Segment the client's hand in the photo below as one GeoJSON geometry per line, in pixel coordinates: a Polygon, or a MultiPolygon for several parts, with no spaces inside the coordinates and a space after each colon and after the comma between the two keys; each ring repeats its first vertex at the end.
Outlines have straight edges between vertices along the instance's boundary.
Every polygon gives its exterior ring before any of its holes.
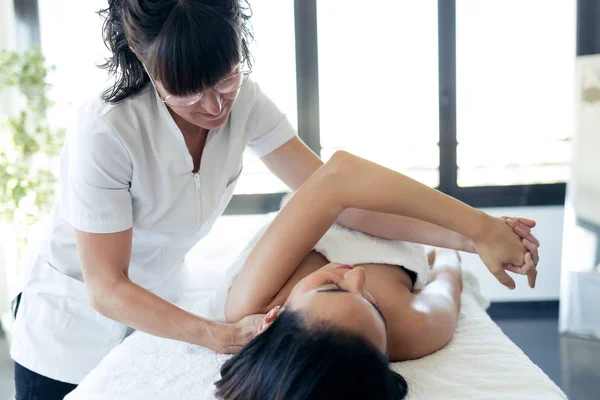
{"type": "Polygon", "coordinates": [[[531,229],[536,226],[536,222],[525,218],[502,217],[508,225],[512,227],[514,232],[522,238],[522,242],[529,252],[525,256],[525,263],[521,266],[516,266],[511,264],[505,265],[505,269],[518,274],[527,275],[529,286],[534,289],[535,285],[537,273],[536,268],[539,262],[538,248],[540,243],[535,236],[531,233],[531,229]]]}
{"type": "Polygon", "coordinates": [[[521,241],[520,237],[514,233],[512,228],[502,219],[493,217],[486,215],[482,227],[481,232],[478,237],[473,239],[477,253],[480,257],[490,272],[495,276],[498,281],[512,290],[515,288],[515,281],[509,276],[505,270],[505,265],[523,266],[526,259],[526,247],[521,241]]]}
{"type": "Polygon", "coordinates": [[[225,333],[220,338],[222,342],[218,351],[219,353],[226,354],[232,354],[237,352],[257,335],[261,321],[262,321],[265,315],[263,314],[255,314],[247,316],[238,322],[226,325],[227,329],[225,333]]]}
{"type": "MultiPolygon", "coordinates": [[[[500,218],[505,220],[508,225],[512,228],[515,233],[521,237],[523,243],[531,255],[532,262],[529,266],[527,264],[520,268],[528,267],[529,268],[535,268],[539,262],[539,255],[538,250],[540,243],[536,237],[531,233],[531,229],[536,226],[536,222],[533,220],[522,218],[508,217],[504,216],[500,218]]],[[[471,253],[476,253],[475,243],[471,239],[465,238],[462,244],[459,248],[460,250],[471,253]]],[[[519,273],[526,274],[526,272],[516,272],[519,273]]]]}

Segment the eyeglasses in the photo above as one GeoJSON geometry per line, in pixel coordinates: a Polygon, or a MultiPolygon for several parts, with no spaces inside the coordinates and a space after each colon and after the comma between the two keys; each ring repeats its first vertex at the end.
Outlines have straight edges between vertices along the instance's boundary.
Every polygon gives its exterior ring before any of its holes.
{"type": "MultiPolygon", "coordinates": [[[[247,82],[252,71],[250,70],[243,70],[235,73],[217,83],[213,88],[214,91],[222,95],[236,94],[239,89],[247,82]]],[[[203,96],[204,91],[195,94],[184,96],[172,95],[168,95],[163,99],[161,97],[152,77],[143,63],[142,64],[150,79],[152,84],[162,102],[172,107],[187,107],[195,104],[200,101],[203,96]]]]}

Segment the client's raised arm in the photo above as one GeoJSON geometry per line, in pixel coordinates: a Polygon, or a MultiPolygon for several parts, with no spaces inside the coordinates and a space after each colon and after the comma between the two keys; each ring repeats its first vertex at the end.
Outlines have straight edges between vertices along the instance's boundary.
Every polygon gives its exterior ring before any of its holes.
{"type": "Polygon", "coordinates": [[[247,259],[229,294],[226,307],[228,320],[236,320],[260,310],[271,301],[304,258],[333,224],[342,211],[348,208],[357,208],[411,217],[432,223],[462,234],[473,240],[480,256],[488,268],[501,283],[509,287],[514,287],[514,282],[503,269],[504,264],[522,265],[526,250],[520,239],[503,220],[494,218],[438,191],[396,172],[343,151],[335,152],[331,159],[304,182],[266,230],[247,259]]]}

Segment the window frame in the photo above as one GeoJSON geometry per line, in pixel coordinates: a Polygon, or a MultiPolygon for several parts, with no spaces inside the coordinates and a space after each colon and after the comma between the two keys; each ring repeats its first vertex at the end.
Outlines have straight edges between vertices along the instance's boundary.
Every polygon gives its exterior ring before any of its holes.
{"type": "Polygon", "coordinates": [[[40,45],[41,41],[40,36],[40,25],[38,4],[38,0],[13,0],[14,7],[13,7],[15,22],[16,51],[25,51],[30,47],[34,45],[40,45]]]}
{"type": "Polygon", "coordinates": [[[457,182],[458,167],[457,163],[456,102],[457,87],[456,80],[456,0],[438,0],[438,39],[439,69],[440,161],[439,171],[440,175],[440,185],[438,189],[445,193],[474,207],[508,207],[531,206],[565,205],[566,183],[495,186],[460,187],[457,182]]]}
{"type": "MultiPolygon", "coordinates": [[[[439,182],[437,189],[474,207],[506,207],[563,205],[565,200],[566,183],[498,186],[458,187],[457,180],[456,88],[456,0],[438,0],[439,118],[439,145],[440,149],[439,182]]],[[[316,155],[321,153],[320,136],[317,14],[317,0],[294,0],[298,135],[316,155]]],[[[600,53],[600,35],[595,31],[594,16],[600,21],[600,6],[589,0],[577,0],[577,55],[600,53]]],[[[33,44],[40,44],[40,31],[38,11],[38,0],[14,0],[18,48],[22,50],[33,44]]],[[[235,195],[225,211],[226,215],[262,214],[278,210],[280,202],[285,193],[270,193],[266,194],[235,195]]]]}

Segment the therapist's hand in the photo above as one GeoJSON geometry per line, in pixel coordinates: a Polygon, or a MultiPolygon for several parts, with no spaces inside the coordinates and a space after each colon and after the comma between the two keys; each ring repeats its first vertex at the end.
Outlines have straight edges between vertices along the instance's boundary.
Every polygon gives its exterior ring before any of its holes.
{"type": "Polygon", "coordinates": [[[526,260],[526,253],[530,256],[521,240],[520,236],[514,233],[512,228],[502,219],[485,215],[479,234],[473,240],[478,254],[488,269],[496,278],[501,283],[510,289],[515,289],[515,282],[507,273],[505,269],[505,265],[523,266],[526,260]]]}
{"type": "Polygon", "coordinates": [[[237,352],[257,335],[259,327],[265,316],[264,314],[253,314],[255,315],[250,315],[235,323],[225,325],[225,330],[224,334],[220,335],[222,342],[218,350],[217,351],[222,354],[233,354],[237,352]]]}

